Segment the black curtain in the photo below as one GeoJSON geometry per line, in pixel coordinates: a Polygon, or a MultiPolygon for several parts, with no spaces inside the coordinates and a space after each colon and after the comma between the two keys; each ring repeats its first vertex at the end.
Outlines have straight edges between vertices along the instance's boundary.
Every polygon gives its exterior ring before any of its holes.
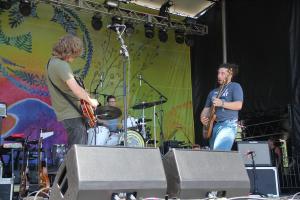
{"type": "Polygon", "coordinates": [[[228,61],[236,63],[240,66],[240,71],[238,79],[244,90],[244,105],[240,118],[257,116],[257,112],[267,114],[272,110],[287,106],[290,101],[289,66],[289,12],[288,1],[276,0],[268,0],[264,1],[258,0],[228,0],[226,5],[227,19],[227,25],[228,61]]]}
{"type": "Polygon", "coordinates": [[[201,17],[199,22],[208,25],[209,28],[208,35],[196,37],[195,45],[191,48],[191,63],[192,83],[193,101],[195,133],[195,142],[202,146],[207,145],[206,142],[201,139],[202,131],[202,127],[200,124],[200,118],[201,110],[206,100],[206,96],[211,88],[215,87],[216,81],[216,66],[222,63],[222,39],[221,8],[219,4],[209,10],[205,15],[201,17]]]}
{"type": "MultiPolygon", "coordinates": [[[[257,113],[270,113],[274,110],[284,108],[291,102],[290,72],[289,49],[289,42],[290,6],[288,1],[272,0],[263,1],[259,0],[226,0],[227,34],[227,40],[228,62],[239,64],[239,74],[236,78],[237,82],[241,83],[244,91],[244,103],[242,111],[240,113],[240,119],[257,117],[257,113]]],[[[199,22],[207,24],[209,28],[209,32],[208,36],[200,36],[196,41],[195,45],[191,50],[192,78],[193,99],[195,120],[195,134],[196,142],[202,144],[201,135],[201,124],[199,121],[199,116],[204,104],[205,99],[209,91],[214,87],[216,78],[216,68],[218,64],[222,63],[222,42],[221,19],[221,5],[217,4],[214,8],[209,10],[204,17],[200,18],[199,22]]]]}
{"type": "Polygon", "coordinates": [[[290,56],[291,81],[291,89],[292,93],[291,104],[291,111],[292,137],[292,141],[294,153],[300,154],[300,83],[299,79],[300,75],[300,22],[300,1],[296,0],[292,0],[290,3],[290,14],[291,12],[289,34],[290,38],[290,50],[289,48],[290,56]]]}

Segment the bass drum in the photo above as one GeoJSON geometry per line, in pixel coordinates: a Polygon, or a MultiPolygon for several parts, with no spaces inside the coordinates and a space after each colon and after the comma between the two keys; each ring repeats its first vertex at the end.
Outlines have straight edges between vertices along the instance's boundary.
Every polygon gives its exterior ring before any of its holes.
{"type": "MultiPolygon", "coordinates": [[[[132,130],[128,130],[127,133],[127,146],[130,147],[144,147],[145,145],[145,143],[143,137],[137,132],[132,130]]],[[[119,143],[120,145],[124,145],[124,133],[121,133],[120,140],[119,138],[119,143]]]]}

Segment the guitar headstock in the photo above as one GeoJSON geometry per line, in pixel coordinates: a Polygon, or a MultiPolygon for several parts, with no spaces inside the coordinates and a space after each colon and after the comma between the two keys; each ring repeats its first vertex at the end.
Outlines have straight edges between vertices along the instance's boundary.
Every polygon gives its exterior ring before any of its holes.
{"type": "Polygon", "coordinates": [[[230,82],[233,77],[237,75],[238,71],[238,66],[234,64],[232,64],[226,63],[228,64],[224,64],[220,66],[219,67],[219,68],[222,67],[226,68],[228,72],[228,74],[225,79],[223,84],[226,84],[230,82]]]}

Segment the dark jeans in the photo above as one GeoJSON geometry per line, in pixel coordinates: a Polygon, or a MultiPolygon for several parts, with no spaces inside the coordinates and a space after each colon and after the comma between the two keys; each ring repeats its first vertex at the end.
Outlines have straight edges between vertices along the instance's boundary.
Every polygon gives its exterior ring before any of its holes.
{"type": "Polygon", "coordinates": [[[82,117],[78,118],[66,119],[62,121],[63,125],[66,130],[67,133],[68,147],[71,148],[73,144],[87,144],[87,133],[86,128],[82,117]]]}

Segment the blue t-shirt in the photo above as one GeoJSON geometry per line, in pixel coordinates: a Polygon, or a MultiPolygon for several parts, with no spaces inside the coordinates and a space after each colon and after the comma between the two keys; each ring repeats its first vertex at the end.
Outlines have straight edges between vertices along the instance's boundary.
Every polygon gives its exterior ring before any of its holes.
{"type": "MultiPolygon", "coordinates": [[[[243,101],[243,91],[239,83],[234,82],[230,82],[229,84],[224,87],[222,94],[220,98],[222,100],[225,102],[243,101]]],[[[233,120],[237,120],[238,118],[238,111],[236,110],[231,110],[224,108],[220,107],[216,107],[216,111],[217,121],[233,120]]],[[[212,100],[217,96],[219,87],[215,89],[213,89],[209,94],[206,100],[205,107],[211,107],[212,105],[212,100]]]]}
{"type": "Polygon", "coordinates": [[[116,119],[106,120],[107,125],[107,129],[108,128],[110,132],[117,132],[118,126],[118,118],[116,119]]]}

